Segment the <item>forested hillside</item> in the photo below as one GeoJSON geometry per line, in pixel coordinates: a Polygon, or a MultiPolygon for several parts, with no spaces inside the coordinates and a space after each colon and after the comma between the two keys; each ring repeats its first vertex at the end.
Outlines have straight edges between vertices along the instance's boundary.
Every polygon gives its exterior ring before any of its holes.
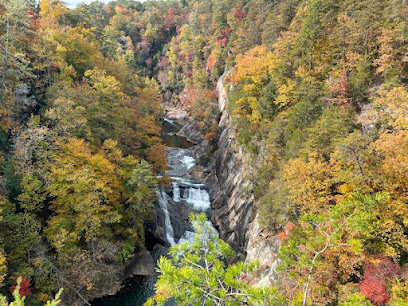
{"type": "MultiPolygon", "coordinates": [[[[182,0],[138,2],[123,0],[103,4],[98,1],[69,10],[58,0],[40,0],[39,6],[27,0],[3,0],[0,6],[0,161],[1,233],[0,280],[6,295],[18,276],[24,276],[26,291],[20,291],[33,306],[53,298],[59,287],[64,287],[63,300],[69,305],[105,294],[121,280],[123,269],[136,252],[145,246],[143,224],[154,219],[155,185],[163,183],[155,177],[166,169],[165,147],[160,140],[162,103],[187,110],[214,147],[218,135],[219,112],[215,87],[222,74],[227,78],[228,109],[239,145],[243,148],[252,169],[247,175],[263,227],[280,239],[278,276],[272,293],[277,299],[265,298],[264,305],[408,305],[408,3],[404,0],[182,0]]],[[[163,282],[155,299],[159,302],[177,294],[163,282]]],[[[248,279],[238,279],[249,286],[257,280],[255,271],[248,279]]],[[[182,277],[189,278],[188,270],[182,277]]]]}
{"type": "Polygon", "coordinates": [[[6,294],[19,275],[24,277],[28,291],[20,290],[34,306],[51,298],[59,287],[64,287],[64,300],[67,305],[73,305],[106,293],[119,285],[125,265],[137,250],[144,247],[143,221],[155,218],[153,209],[155,175],[166,168],[165,148],[160,139],[161,94],[159,86],[152,77],[161,49],[175,31],[182,9],[179,3],[144,4],[133,2],[123,5],[95,3],[69,10],[59,1],[40,1],[39,7],[26,0],[1,1],[0,12],[1,103],[0,107],[1,143],[0,161],[1,175],[1,284],[6,294]]]}
{"type": "Polygon", "coordinates": [[[181,103],[211,131],[215,116],[206,103],[211,104],[214,82],[227,68],[229,84],[229,109],[239,142],[252,157],[254,172],[248,175],[253,184],[253,190],[264,226],[278,234],[282,242],[277,287],[291,305],[307,302],[316,305],[340,304],[355,305],[363,303],[404,305],[408,303],[406,270],[407,252],[407,217],[408,103],[407,80],[408,30],[406,1],[379,1],[373,0],[351,1],[320,0],[306,1],[287,0],[283,1],[206,1],[193,3],[189,21],[172,41],[167,53],[168,67],[167,79],[160,83],[181,103]]]}

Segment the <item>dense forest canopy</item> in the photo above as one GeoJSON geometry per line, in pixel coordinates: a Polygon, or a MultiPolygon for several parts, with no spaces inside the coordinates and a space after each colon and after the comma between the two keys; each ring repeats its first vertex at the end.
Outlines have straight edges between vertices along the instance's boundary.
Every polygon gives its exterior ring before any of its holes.
{"type": "Polygon", "coordinates": [[[139,2],[127,0],[81,4],[70,10],[59,0],[40,0],[39,5],[29,0],[2,0],[0,7],[0,181],[1,218],[0,283],[6,296],[19,276],[24,277],[20,291],[31,305],[39,305],[52,298],[61,286],[65,288],[61,298],[69,305],[80,304],[99,296],[120,280],[122,271],[135,252],[145,247],[143,223],[154,218],[155,185],[162,183],[155,177],[166,169],[165,147],[160,140],[161,103],[186,109],[197,122],[208,140],[216,144],[219,113],[215,88],[217,80],[225,75],[228,107],[238,142],[249,156],[251,170],[246,179],[250,181],[264,228],[278,236],[281,242],[279,274],[275,292],[282,294],[279,303],[291,305],[408,305],[408,90],[408,3],[404,0],[180,0],[139,2]]]}
{"type": "Polygon", "coordinates": [[[120,280],[122,270],[135,251],[144,247],[143,222],[154,217],[153,203],[157,181],[155,174],[166,169],[165,148],[160,138],[161,95],[159,85],[152,76],[154,72],[146,62],[147,58],[158,58],[161,48],[175,30],[175,21],[169,22],[166,28],[161,12],[164,8],[157,7],[155,12],[148,7],[152,5],[130,2],[126,5],[94,3],[69,10],[59,1],[40,1],[39,7],[28,1],[3,1],[0,7],[1,23],[0,29],[2,86],[0,91],[1,99],[1,188],[2,284],[6,293],[18,276],[24,276],[32,290],[27,300],[32,305],[48,301],[60,286],[64,287],[63,300],[69,304],[81,303],[101,294],[120,280]],[[152,47],[143,42],[141,32],[162,32],[160,38],[152,34],[152,47]]]}

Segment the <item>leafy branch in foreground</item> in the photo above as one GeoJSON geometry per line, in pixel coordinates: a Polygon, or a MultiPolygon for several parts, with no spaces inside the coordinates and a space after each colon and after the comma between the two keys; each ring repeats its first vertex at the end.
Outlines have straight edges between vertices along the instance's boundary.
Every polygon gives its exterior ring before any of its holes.
{"type": "Polygon", "coordinates": [[[174,299],[178,305],[279,305],[283,304],[282,300],[276,292],[275,288],[261,288],[251,287],[249,283],[249,275],[259,264],[253,263],[246,264],[241,262],[227,266],[224,260],[234,254],[229,245],[218,237],[218,233],[211,227],[211,223],[206,220],[205,214],[191,214],[190,219],[195,231],[195,236],[191,241],[182,243],[174,246],[169,250],[170,258],[161,257],[158,263],[159,278],[156,284],[156,295],[147,301],[146,305],[163,305],[168,299],[174,299]]]}
{"type": "Polygon", "coordinates": [[[369,300],[376,305],[388,305],[392,294],[396,304],[390,305],[406,305],[399,304],[399,299],[405,299],[405,275],[404,270],[392,256],[396,247],[395,241],[377,234],[388,220],[383,216],[391,197],[386,193],[380,192],[375,194],[364,194],[356,193],[331,208],[330,212],[324,212],[317,214],[304,214],[299,218],[299,222],[291,229],[289,237],[282,245],[279,252],[281,263],[279,269],[282,273],[280,279],[282,294],[290,300],[290,305],[328,305],[334,303],[342,305],[365,305],[365,299],[369,300]],[[364,266],[364,275],[361,274],[364,266]],[[351,283],[352,278],[356,280],[351,283]]]}

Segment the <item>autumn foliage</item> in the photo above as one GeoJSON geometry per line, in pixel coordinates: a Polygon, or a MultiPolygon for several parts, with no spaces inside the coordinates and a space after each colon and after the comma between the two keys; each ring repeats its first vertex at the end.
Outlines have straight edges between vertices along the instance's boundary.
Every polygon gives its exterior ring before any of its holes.
{"type": "Polygon", "coordinates": [[[0,242],[0,281],[2,285],[13,281],[15,275],[24,275],[21,282],[20,295],[27,296],[26,303],[38,305],[51,299],[62,284],[64,288],[64,304],[77,305],[101,295],[108,288],[115,287],[122,274],[125,265],[120,255],[133,246],[126,256],[132,258],[136,249],[145,247],[143,222],[151,217],[155,197],[156,173],[166,169],[165,148],[161,139],[161,90],[153,75],[163,48],[186,20],[186,12],[178,5],[166,4],[158,10],[154,4],[84,4],[68,9],[62,1],[42,0],[38,2],[19,0],[1,2],[0,7],[0,63],[1,84],[0,89],[0,192],[0,242]]]}
{"type": "Polygon", "coordinates": [[[387,288],[387,283],[395,279],[400,279],[406,276],[406,272],[398,264],[394,262],[389,258],[385,258],[381,256],[376,256],[373,262],[365,264],[365,272],[362,281],[358,285],[359,290],[370,300],[376,305],[381,305],[388,304],[390,300],[390,294],[387,288]]]}
{"type": "MultiPolygon", "coordinates": [[[[26,276],[22,276],[21,278],[19,294],[21,295],[19,296],[27,296],[31,295],[31,294],[32,288],[31,290],[30,284],[31,280],[30,279],[25,277],[26,276]]],[[[17,281],[18,277],[16,277],[14,281],[14,283],[10,288],[10,293],[13,293],[16,288],[17,285],[17,281]]]]}
{"type": "Polygon", "coordinates": [[[234,15],[235,19],[239,22],[243,22],[242,21],[245,16],[244,12],[243,12],[241,7],[237,7],[239,8],[236,8],[234,15]]]}
{"type": "Polygon", "coordinates": [[[284,228],[284,230],[280,232],[279,231],[278,237],[281,241],[285,241],[288,240],[292,230],[294,229],[296,225],[292,222],[288,222],[284,228]]]}
{"type": "Polygon", "coordinates": [[[63,279],[71,284],[64,292],[64,304],[75,305],[83,302],[76,292],[90,300],[115,286],[125,266],[119,254],[132,258],[133,251],[144,247],[144,222],[155,220],[154,207],[156,175],[166,170],[166,150],[161,140],[161,105],[181,107],[189,112],[209,142],[210,152],[216,150],[220,114],[216,89],[224,96],[234,147],[230,150],[245,162],[245,193],[254,198],[262,226],[280,239],[280,289],[287,305],[369,305],[404,305],[408,299],[408,281],[403,268],[408,252],[408,46],[407,1],[354,0],[280,0],[114,1],[110,3],[95,2],[68,9],[61,0],[41,0],[37,7],[35,1],[13,0],[0,3],[0,284],[10,284],[16,275],[24,275],[21,289],[30,304],[48,300],[56,292],[58,280],[63,279]]]}

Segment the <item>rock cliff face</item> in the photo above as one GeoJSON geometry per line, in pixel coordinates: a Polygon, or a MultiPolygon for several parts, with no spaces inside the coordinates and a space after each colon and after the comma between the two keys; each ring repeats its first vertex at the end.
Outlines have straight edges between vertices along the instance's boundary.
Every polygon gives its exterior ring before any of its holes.
{"type": "MultiPolygon", "coordinates": [[[[279,247],[279,243],[276,235],[266,232],[259,223],[259,217],[257,213],[254,199],[250,191],[249,181],[245,180],[246,173],[250,172],[248,158],[243,150],[237,143],[234,131],[231,125],[231,119],[226,109],[228,95],[224,80],[229,71],[226,71],[217,82],[218,102],[221,116],[219,122],[219,135],[215,153],[210,157],[211,162],[207,165],[197,164],[191,171],[192,178],[205,182],[209,189],[212,202],[212,220],[213,224],[219,232],[221,238],[229,243],[235,251],[245,255],[247,261],[259,260],[262,266],[257,272],[256,277],[252,280],[253,284],[260,286],[270,286],[276,278],[277,254],[279,247]]],[[[196,160],[199,161],[208,155],[210,144],[203,136],[194,120],[188,120],[188,114],[179,109],[167,109],[167,116],[178,121],[184,127],[176,134],[195,144],[191,149],[196,160]]]]}
{"type": "Polygon", "coordinates": [[[270,286],[276,278],[277,254],[279,247],[279,243],[275,235],[266,232],[259,223],[259,219],[252,195],[245,192],[250,189],[249,183],[245,178],[247,172],[251,171],[246,160],[248,158],[236,141],[234,130],[230,127],[231,119],[226,109],[227,101],[227,93],[224,80],[229,71],[226,71],[217,82],[218,101],[221,117],[219,124],[219,137],[216,151],[212,160],[211,171],[206,180],[212,190],[212,195],[214,199],[212,203],[213,213],[213,223],[218,230],[221,238],[229,243],[235,251],[245,254],[247,261],[260,260],[261,266],[253,283],[260,286],[270,286]]]}
{"type": "Polygon", "coordinates": [[[260,267],[257,271],[255,279],[252,280],[253,284],[260,287],[265,287],[272,286],[277,277],[276,269],[279,262],[277,256],[280,244],[277,235],[267,232],[259,223],[259,216],[258,213],[250,224],[248,230],[248,240],[245,251],[246,251],[246,262],[249,262],[257,260],[260,262],[260,267]]]}
{"type": "Polygon", "coordinates": [[[227,100],[227,93],[224,87],[224,79],[228,72],[225,72],[220,78],[217,84],[218,100],[221,117],[219,124],[219,137],[216,151],[213,156],[212,171],[208,178],[208,183],[211,187],[214,200],[212,204],[213,212],[213,223],[218,230],[222,239],[226,241],[238,252],[243,253],[248,239],[248,228],[251,218],[251,212],[254,205],[253,197],[246,195],[244,191],[248,189],[248,184],[244,179],[247,170],[242,149],[236,145],[235,135],[234,131],[230,128],[230,117],[225,108],[227,100]]]}

